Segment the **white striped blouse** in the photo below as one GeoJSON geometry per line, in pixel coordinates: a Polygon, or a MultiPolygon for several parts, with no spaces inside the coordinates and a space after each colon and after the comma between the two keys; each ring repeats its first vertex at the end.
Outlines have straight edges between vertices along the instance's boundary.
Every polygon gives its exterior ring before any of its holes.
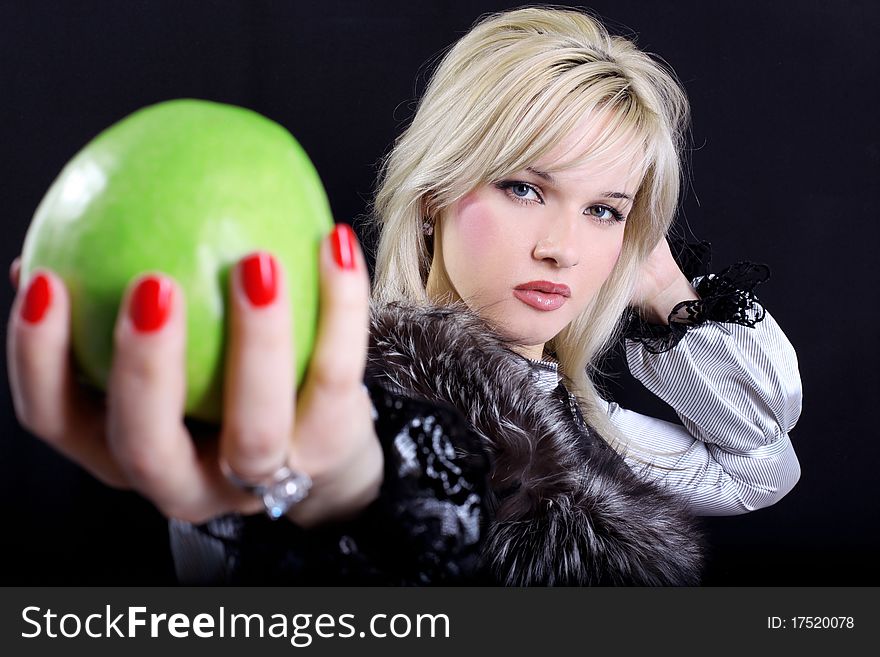
{"type": "MultiPolygon", "coordinates": [[[[792,489],[800,477],[800,466],[788,434],[794,427],[801,413],[802,391],[796,352],[769,312],[752,328],[730,323],[707,322],[691,329],[673,349],[659,354],[650,353],[639,343],[626,340],[626,361],[633,376],[676,411],[683,425],[636,413],[606,400],[601,400],[616,428],[649,451],[631,449],[625,460],[636,473],[656,482],[687,503],[698,515],[736,515],[774,504],[792,489]]],[[[558,385],[558,373],[542,361],[537,369],[540,388],[549,389],[558,385]]]]}

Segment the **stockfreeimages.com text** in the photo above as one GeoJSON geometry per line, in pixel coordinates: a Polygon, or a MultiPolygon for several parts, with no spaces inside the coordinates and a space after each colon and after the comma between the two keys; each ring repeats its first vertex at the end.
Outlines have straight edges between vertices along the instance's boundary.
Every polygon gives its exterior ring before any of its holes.
{"type": "Polygon", "coordinates": [[[20,635],[24,638],[74,638],[78,637],[101,638],[117,638],[160,637],[185,638],[192,636],[205,639],[233,637],[258,638],[285,638],[295,647],[308,647],[315,637],[326,638],[402,638],[407,637],[450,638],[450,618],[445,614],[373,614],[364,628],[358,631],[354,614],[304,613],[289,615],[278,613],[267,615],[256,613],[231,613],[221,606],[214,614],[199,613],[192,617],[185,613],[152,613],[142,606],[129,606],[117,614],[107,604],[104,610],[83,616],[75,613],[62,613],[34,606],[24,607],[21,618],[29,627],[20,635]]]}

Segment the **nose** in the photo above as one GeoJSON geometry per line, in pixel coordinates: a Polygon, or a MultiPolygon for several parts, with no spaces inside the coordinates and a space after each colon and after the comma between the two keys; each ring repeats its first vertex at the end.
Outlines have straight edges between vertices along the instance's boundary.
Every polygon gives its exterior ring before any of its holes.
{"type": "Polygon", "coordinates": [[[547,261],[559,268],[566,268],[576,266],[579,261],[579,257],[572,222],[561,221],[556,224],[552,232],[547,232],[544,237],[538,240],[533,250],[533,257],[538,260],[547,261]]]}

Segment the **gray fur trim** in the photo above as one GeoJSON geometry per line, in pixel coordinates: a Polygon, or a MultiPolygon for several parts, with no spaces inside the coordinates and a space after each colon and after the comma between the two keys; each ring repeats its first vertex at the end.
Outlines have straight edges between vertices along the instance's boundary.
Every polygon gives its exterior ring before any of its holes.
{"type": "Polygon", "coordinates": [[[442,308],[390,304],[373,310],[367,376],[397,393],[455,407],[486,443],[493,460],[491,480],[493,514],[484,548],[484,563],[503,585],[584,585],[593,584],[698,585],[702,562],[701,537],[694,520],[678,502],[651,483],[639,479],[594,431],[583,431],[556,394],[540,392],[533,384],[530,362],[510,350],[509,345],[462,305],[442,308]]]}

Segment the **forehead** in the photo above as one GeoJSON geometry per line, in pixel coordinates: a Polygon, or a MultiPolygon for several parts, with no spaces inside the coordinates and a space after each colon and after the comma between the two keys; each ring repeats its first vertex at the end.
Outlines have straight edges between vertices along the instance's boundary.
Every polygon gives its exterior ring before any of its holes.
{"type": "Polygon", "coordinates": [[[642,141],[633,129],[615,125],[612,115],[591,113],[586,115],[549,151],[536,159],[532,166],[536,169],[554,174],[555,178],[587,178],[627,185],[627,192],[636,192],[647,167],[647,159],[642,141]]]}

